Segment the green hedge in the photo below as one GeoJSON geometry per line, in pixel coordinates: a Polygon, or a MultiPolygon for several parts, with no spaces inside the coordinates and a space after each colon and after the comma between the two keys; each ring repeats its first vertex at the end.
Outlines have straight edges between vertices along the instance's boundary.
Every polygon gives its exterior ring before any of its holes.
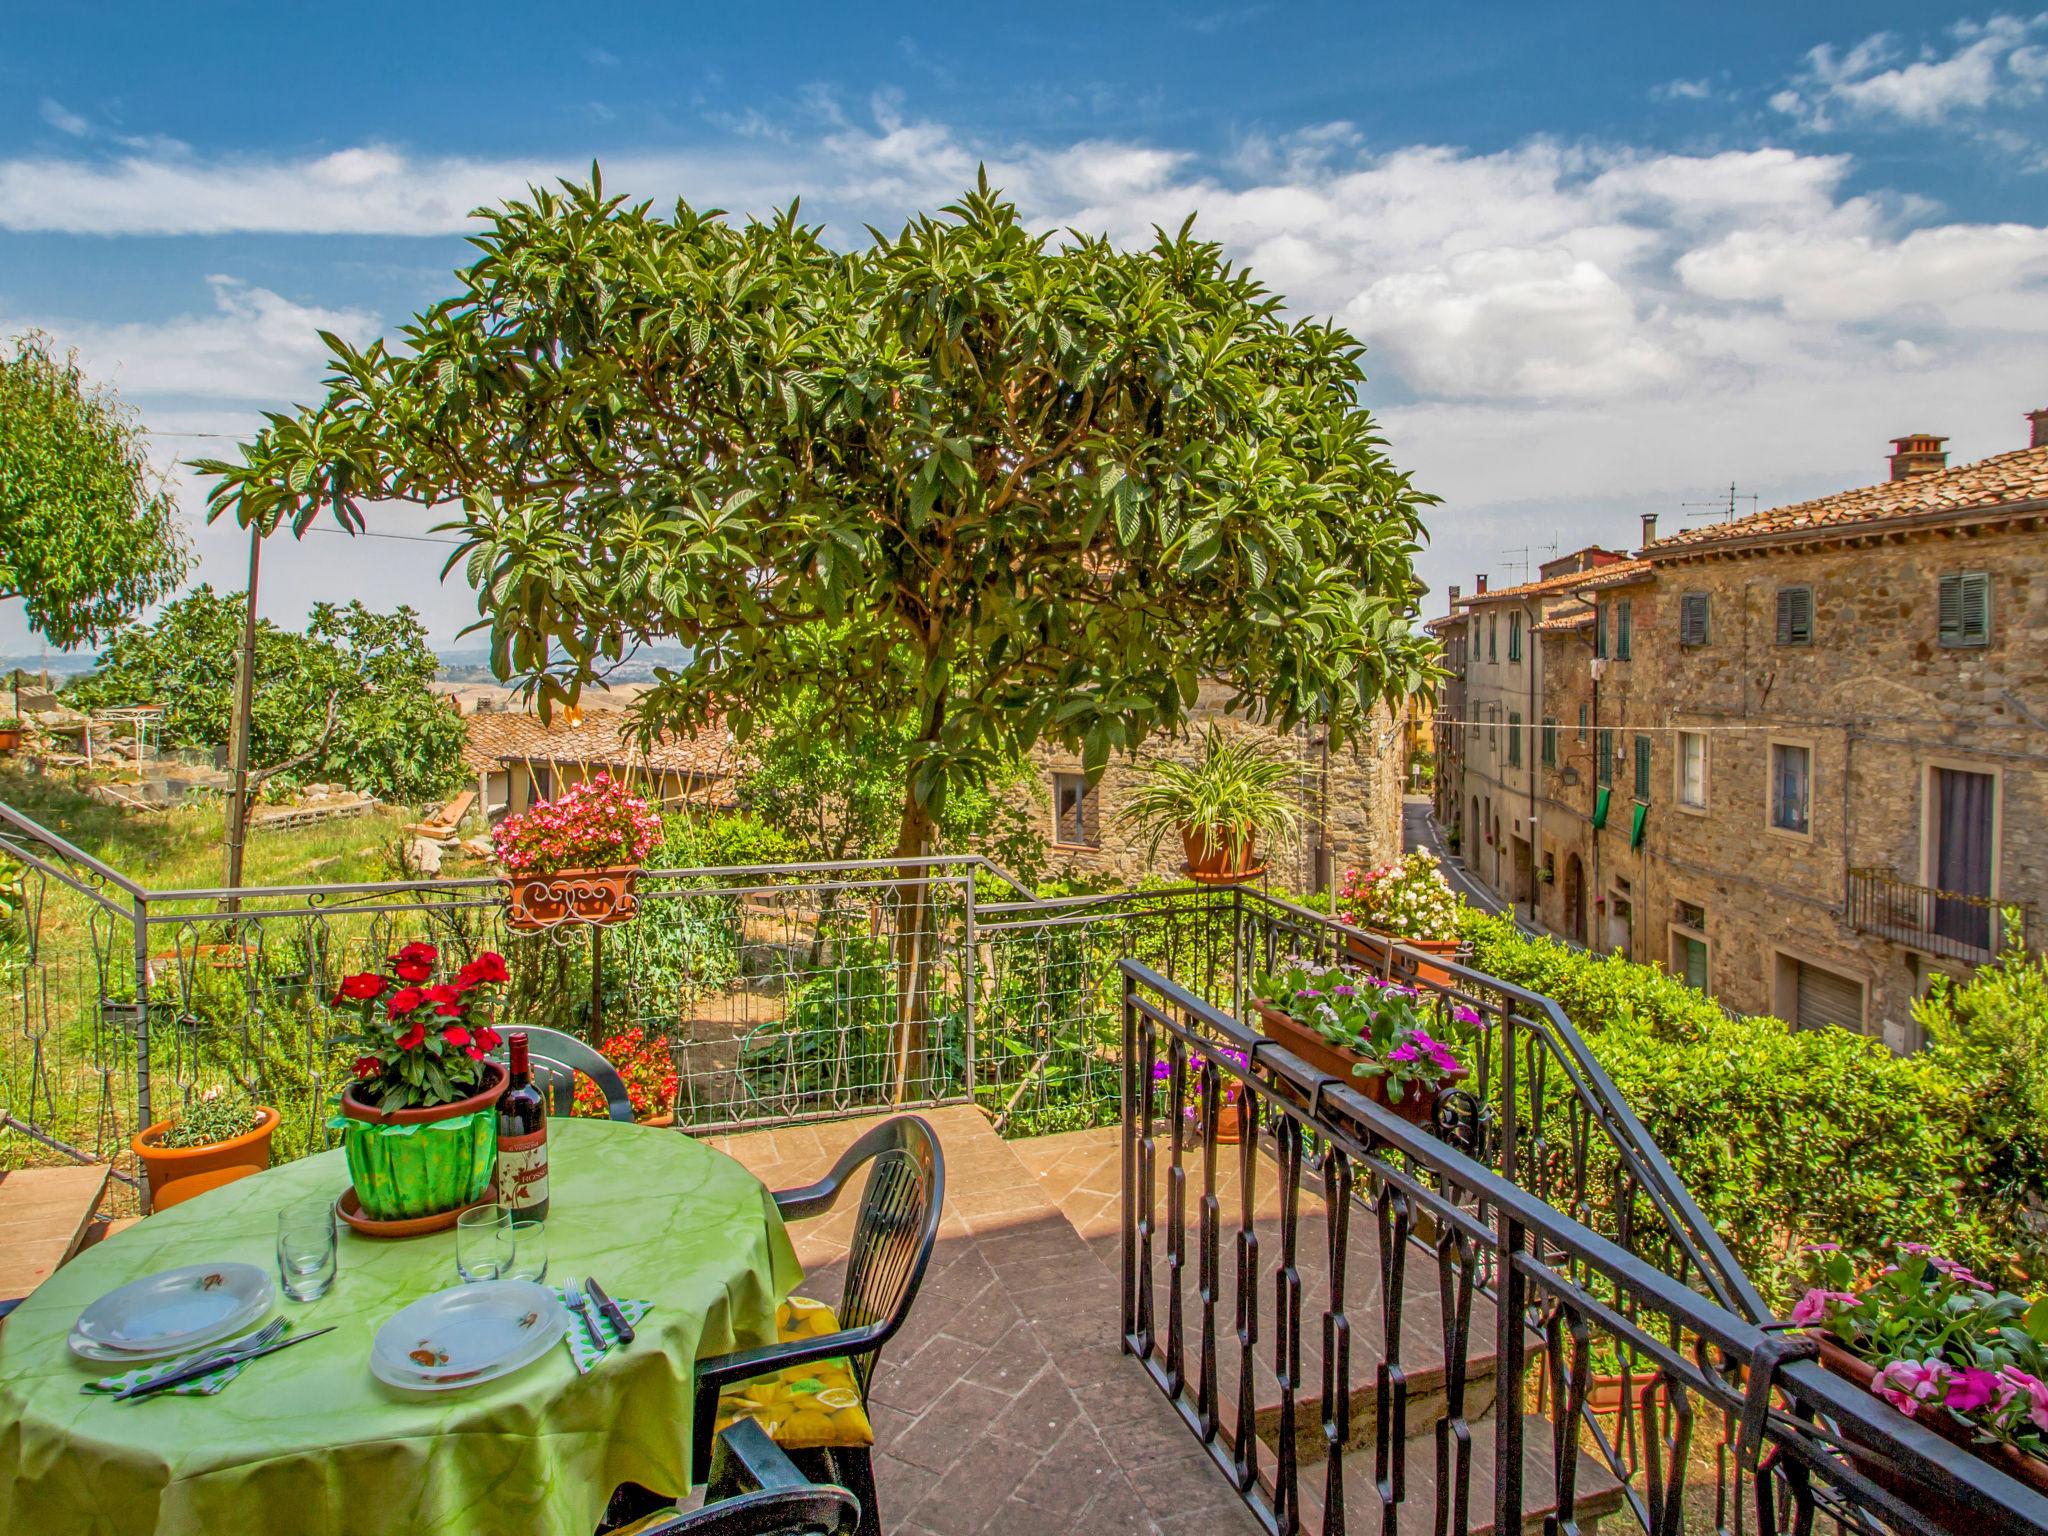
{"type": "MultiPolygon", "coordinates": [[[[1772,1017],[1736,1017],[1668,973],[1614,956],[1597,957],[1521,933],[1508,920],[1472,913],[1463,924],[1475,968],[1556,999],[1766,1298],[1782,1305],[1789,1299],[1798,1247],[1826,1240],[1875,1252],[1897,1241],[1925,1241],[1983,1269],[2037,1272],[2037,1240],[2018,1222],[2000,1217],[2015,1201],[1993,1202],[1983,1174],[1991,1158],[1982,1133],[2009,1120],[2021,1095],[2008,1090],[1982,1111],[1986,1058],[2012,1054],[1944,1047],[1902,1058],[1877,1041],[1836,1029],[1798,1030],[1772,1017]]],[[[2032,1038],[2048,1035],[2048,1010],[2031,1019],[2032,1038]]],[[[2027,1026],[2006,1009],[2013,1032],[2027,1026]]]]}

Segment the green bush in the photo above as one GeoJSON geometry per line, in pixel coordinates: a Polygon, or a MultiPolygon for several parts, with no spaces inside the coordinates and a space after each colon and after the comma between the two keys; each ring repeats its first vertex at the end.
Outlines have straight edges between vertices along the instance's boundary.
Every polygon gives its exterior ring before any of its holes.
{"type": "Polygon", "coordinates": [[[1925,1241],[1974,1265],[1999,1271],[2028,1266],[2030,1241],[2010,1216],[2040,1184],[2039,1142],[2006,1155],[2019,1133],[2038,1131],[2048,1053],[2048,974],[2032,966],[2030,980],[1989,972],[1927,1004],[1943,1010],[1934,1051],[1902,1058],[1874,1040],[1836,1029],[1800,1030],[1772,1017],[1735,1017],[1675,976],[1616,956],[1597,957],[1523,934],[1506,920],[1473,912],[1464,924],[1475,968],[1555,999],[1767,1299],[1787,1302],[1800,1245],[1824,1240],[1875,1253],[1901,1241],[1925,1241]],[[1987,1198],[1994,1177],[2008,1180],[2004,1208],[1987,1198]]]}

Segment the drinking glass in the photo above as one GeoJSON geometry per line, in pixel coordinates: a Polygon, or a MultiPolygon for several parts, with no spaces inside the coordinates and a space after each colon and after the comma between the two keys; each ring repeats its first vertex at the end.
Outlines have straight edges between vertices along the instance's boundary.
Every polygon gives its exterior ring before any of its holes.
{"type": "Polygon", "coordinates": [[[331,1200],[323,1197],[286,1206],[278,1215],[276,1251],[282,1286],[287,1298],[306,1303],[320,1298],[331,1288],[337,1273],[337,1240],[336,1221],[331,1200]]]}
{"type": "Polygon", "coordinates": [[[490,1281],[507,1276],[514,1262],[516,1252],[511,1209],[503,1204],[481,1205],[460,1215],[456,1225],[456,1259],[459,1275],[464,1282],[490,1281]]]}
{"type": "Polygon", "coordinates": [[[548,1258],[543,1221],[526,1219],[511,1222],[516,1258],[507,1272],[507,1278],[526,1280],[538,1283],[545,1281],[548,1264],[548,1258]]]}

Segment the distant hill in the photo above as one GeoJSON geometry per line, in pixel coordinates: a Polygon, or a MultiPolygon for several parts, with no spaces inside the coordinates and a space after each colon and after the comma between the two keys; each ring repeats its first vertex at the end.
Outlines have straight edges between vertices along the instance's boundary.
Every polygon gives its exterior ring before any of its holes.
{"type": "MultiPolygon", "coordinates": [[[[643,683],[653,681],[655,666],[679,666],[688,660],[690,653],[687,648],[675,646],[651,646],[641,649],[608,675],[614,684],[643,683]]],[[[486,647],[438,650],[436,654],[440,664],[437,675],[440,680],[452,683],[487,683],[495,681],[489,665],[489,652],[486,647]]]]}

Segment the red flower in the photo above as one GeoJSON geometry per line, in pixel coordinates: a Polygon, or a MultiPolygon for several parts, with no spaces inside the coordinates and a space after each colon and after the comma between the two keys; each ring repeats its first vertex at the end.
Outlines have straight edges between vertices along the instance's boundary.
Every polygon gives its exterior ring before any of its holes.
{"type": "Polygon", "coordinates": [[[474,1037],[477,1044],[486,1051],[495,1050],[501,1043],[501,1035],[493,1028],[487,1026],[477,1030],[474,1037]]]}
{"type": "Polygon", "coordinates": [[[435,946],[422,942],[413,942],[403,947],[394,960],[430,964],[438,958],[438,951],[435,946]]]}
{"type": "Polygon", "coordinates": [[[432,975],[432,966],[430,962],[399,959],[394,961],[394,971],[398,978],[409,983],[417,983],[429,980],[432,975]]]}
{"type": "Polygon", "coordinates": [[[409,1051],[418,1047],[425,1041],[425,1026],[421,1023],[416,1023],[399,1038],[396,1043],[398,1050],[409,1051]]]}
{"type": "Polygon", "coordinates": [[[444,1028],[442,1035],[443,1040],[451,1046],[462,1047],[470,1045],[473,1040],[469,1030],[459,1025],[444,1028]]]}
{"type": "Polygon", "coordinates": [[[441,984],[425,989],[424,996],[427,1001],[440,1005],[451,1004],[459,1001],[460,994],[456,986],[441,984]]]}
{"type": "Polygon", "coordinates": [[[510,979],[502,956],[496,952],[484,952],[475,959],[462,967],[458,975],[456,985],[464,989],[487,983],[502,983],[510,979]]]}
{"type": "Polygon", "coordinates": [[[465,1053],[472,1061],[482,1061],[485,1055],[485,1051],[473,1045],[465,1049],[465,1053]]]}
{"type": "Polygon", "coordinates": [[[366,1055],[358,1058],[353,1065],[353,1071],[358,1078],[366,1078],[374,1075],[382,1069],[382,1062],[375,1056],[366,1055]]]}
{"type": "Polygon", "coordinates": [[[366,972],[347,977],[340,984],[341,997],[356,1000],[366,1000],[376,998],[384,989],[386,982],[382,976],[366,972]]]}
{"type": "Polygon", "coordinates": [[[387,1001],[387,1017],[394,1019],[419,1007],[426,1000],[424,992],[417,987],[406,987],[395,994],[387,1001]]]}

